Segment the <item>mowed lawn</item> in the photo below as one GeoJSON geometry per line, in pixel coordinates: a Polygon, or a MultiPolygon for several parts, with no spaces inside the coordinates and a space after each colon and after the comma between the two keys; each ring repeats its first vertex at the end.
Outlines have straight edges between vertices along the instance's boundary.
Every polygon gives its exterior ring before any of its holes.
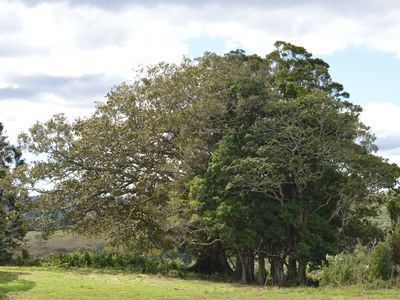
{"type": "Polygon", "coordinates": [[[0,298],[7,299],[138,299],[325,299],[400,299],[400,291],[395,289],[365,290],[359,287],[333,288],[277,288],[250,286],[243,286],[236,284],[220,283],[198,280],[189,280],[169,278],[153,275],[147,275],[116,272],[99,272],[91,270],[70,270],[50,269],[34,267],[0,267],[0,298]]]}

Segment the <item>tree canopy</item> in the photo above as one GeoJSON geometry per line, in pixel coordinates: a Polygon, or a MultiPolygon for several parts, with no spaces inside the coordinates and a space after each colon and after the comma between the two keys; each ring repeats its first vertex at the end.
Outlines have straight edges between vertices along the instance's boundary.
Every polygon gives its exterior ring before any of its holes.
{"type": "Polygon", "coordinates": [[[21,153],[19,149],[9,144],[6,138],[3,134],[3,126],[0,122],[0,262],[5,262],[10,260],[14,249],[22,242],[26,232],[25,215],[26,192],[22,192],[20,184],[15,179],[15,174],[19,172],[19,168],[24,163],[21,157],[21,153]]]}
{"type": "Polygon", "coordinates": [[[374,194],[395,188],[399,175],[399,168],[376,155],[373,133],[358,119],[362,108],[348,101],[342,85],[331,80],[328,63],[313,56],[303,48],[283,42],[276,42],[276,50],[262,58],[239,50],[220,56],[208,52],[195,60],[185,59],[178,65],[162,63],[139,71],[136,78],[113,89],[91,117],[68,122],[65,116],[57,115],[47,122],[34,125],[28,133],[21,135],[21,142],[28,151],[44,155],[26,171],[29,185],[39,194],[35,202],[43,213],[42,220],[49,229],[61,221],[63,228],[94,235],[106,235],[111,242],[140,250],[176,248],[193,253],[198,258],[194,270],[208,273],[217,272],[232,273],[232,266],[226,258],[236,257],[235,273],[246,283],[254,280],[254,260],[259,259],[259,281],[265,282],[265,259],[269,260],[274,284],[284,284],[286,280],[304,283],[306,266],[319,265],[326,255],[339,252],[355,212],[363,217],[363,207],[374,201],[374,194]]]}

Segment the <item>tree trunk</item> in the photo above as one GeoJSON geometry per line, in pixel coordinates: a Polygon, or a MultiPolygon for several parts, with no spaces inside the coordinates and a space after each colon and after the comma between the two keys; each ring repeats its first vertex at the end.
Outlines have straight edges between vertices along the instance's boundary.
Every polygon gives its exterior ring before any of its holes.
{"type": "Polygon", "coordinates": [[[204,249],[200,254],[196,262],[192,267],[188,269],[188,271],[205,274],[213,274],[215,273],[232,275],[233,271],[231,267],[228,262],[226,255],[221,243],[216,243],[215,245],[209,246],[204,249]]]}
{"type": "Polygon", "coordinates": [[[234,274],[236,279],[240,280],[242,276],[242,262],[240,256],[241,255],[236,255],[235,268],[234,274]]]}
{"type": "Polygon", "coordinates": [[[259,254],[258,261],[258,273],[257,280],[259,284],[264,285],[265,285],[266,281],[265,261],[265,257],[263,255],[259,254]]]}
{"type": "Polygon", "coordinates": [[[242,266],[242,273],[240,282],[243,284],[252,284],[254,281],[254,257],[251,255],[246,254],[242,254],[240,255],[242,266]]]}
{"type": "Polygon", "coordinates": [[[292,284],[297,283],[298,278],[297,273],[297,263],[295,258],[293,255],[296,249],[295,229],[293,225],[289,224],[287,229],[288,231],[288,249],[289,257],[288,255],[287,276],[287,282],[291,283],[292,284]]]}
{"type": "Polygon", "coordinates": [[[255,280],[255,259],[253,254],[249,256],[249,272],[253,283],[255,280]]]}
{"type": "Polygon", "coordinates": [[[285,285],[285,276],[283,266],[283,260],[279,257],[273,257],[271,260],[271,268],[272,280],[274,285],[282,286],[285,285]]]}
{"type": "Polygon", "coordinates": [[[293,283],[297,282],[298,278],[297,273],[297,265],[295,257],[289,256],[288,264],[287,277],[288,282],[293,283]]]}
{"type": "Polygon", "coordinates": [[[305,285],[307,282],[306,269],[307,263],[304,261],[299,261],[298,272],[298,280],[301,285],[305,285]]]}

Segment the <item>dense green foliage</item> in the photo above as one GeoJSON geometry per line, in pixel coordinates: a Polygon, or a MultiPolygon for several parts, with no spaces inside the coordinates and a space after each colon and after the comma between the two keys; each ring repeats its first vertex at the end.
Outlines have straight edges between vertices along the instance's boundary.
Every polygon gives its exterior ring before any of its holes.
{"type": "MultiPolygon", "coordinates": [[[[258,263],[258,283],[267,282],[266,261],[270,268],[270,279],[275,284],[305,284],[307,268],[317,268],[328,254],[336,254],[360,241],[364,244],[383,237],[383,232],[370,221],[385,201],[384,192],[391,192],[396,186],[400,172],[398,167],[375,155],[376,148],[373,135],[359,119],[362,108],[348,101],[342,85],[330,79],[328,64],[312,55],[303,48],[277,41],[275,50],[264,58],[239,51],[230,52],[223,57],[208,53],[195,60],[186,59],[179,65],[160,64],[140,71],[133,82],[120,85],[109,93],[106,103],[99,105],[92,117],[68,122],[65,116],[57,115],[47,122],[35,124],[28,133],[21,135],[21,142],[26,149],[43,157],[27,169],[26,183],[38,193],[35,205],[44,229],[53,230],[58,227],[89,235],[101,235],[113,244],[145,253],[157,249],[164,251],[177,250],[189,253],[198,259],[191,270],[198,272],[234,274],[245,284],[255,281],[255,259],[258,263]],[[52,183],[43,187],[43,180],[52,183]]],[[[344,271],[341,281],[353,280],[351,274],[344,271]]],[[[390,211],[393,220],[397,217],[396,204],[390,211]]]]}
{"type": "Polygon", "coordinates": [[[365,284],[369,282],[371,278],[369,263],[369,258],[370,254],[367,248],[362,246],[357,246],[352,253],[342,253],[335,255],[327,255],[326,263],[322,266],[320,274],[320,282],[322,286],[330,285],[334,285],[341,286],[339,285],[365,284]]]}
{"type": "Polygon", "coordinates": [[[112,252],[102,251],[100,252],[90,253],[86,252],[64,253],[57,253],[51,254],[43,259],[41,263],[43,265],[57,266],[65,268],[74,267],[81,267],[104,268],[119,269],[142,273],[156,274],[158,273],[168,275],[182,275],[184,271],[183,263],[168,259],[163,259],[160,257],[149,257],[130,254],[124,254],[117,252],[112,252]]]}
{"type": "Polygon", "coordinates": [[[14,180],[14,174],[19,173],[19,168],[23,165],[23,161],[21,158],[21,152],[17,148],[10,145],[4,135],[3,137],[3,126],[0,122],[0,262],[6,262],[10,260],[14,249],[20,244],[26,232],[24,221],[24,201],[26,198],[26,193],[20,191],[18,182],[14,180]]]}
{"type": "Polygon", "coordinates": [[[327,256],[327,263],[322,266],[320,277],[322,285],[342,285],[375,283],[379,285],[385,281],[390,284],[396,284],[398,281],[398,271],[400,268],[400,263],[398,259],[399,240],[399,226],[397,225],[393,231],[387,235],[384,241],[378,243],[371,249],[361,246],[356,247],[352,253],[343,253],[333,256],[327,256]]]}
{"type": "Polygon", "coordinates": [[[374,278],[380,278],[384,280],[388,280],[392,276],[394,263],[393,264],[393,260],[392,249],[389,244],[384,242],[380,242],[374,249],[371,254],[370,260],[370,264],[371,274],[374,278]]]}

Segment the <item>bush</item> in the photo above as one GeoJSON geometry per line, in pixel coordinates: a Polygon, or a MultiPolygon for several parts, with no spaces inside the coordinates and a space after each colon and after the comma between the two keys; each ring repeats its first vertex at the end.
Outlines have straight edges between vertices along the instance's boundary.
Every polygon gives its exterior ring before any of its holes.
{"type": "Polygon", "coordinates": [[[356,282],[356,261],[354,256],[347,254],[342,253],[335,256],[331,256],[327,255],[327,265],[322,266],[322,272],[321,285],[327,285],[331,284],[338,285],[348,284],[352,284],[356,282]]]}
{"type": "Polygon", "coordinates": [[[181,274],[184,270],[183,265],[171,260],[165,261],[158,257],[148,257],[139,255],[125,254],[114,252],[101,251],[94,253],[82,252],[68,253],[58,253],[50,254],[45,260],[46,264],[65,268],[74,267],[83,267],[106,268],[120,269],[143,273],[159,274],[181,274]]]}
{"type": "Polygon", "coordinates": [[[354,253],[346,254],[348,253],[342,253],[335,256],[331,256],[327,255],[327,264],[323,265],[321,272],[320,279],[321,285],[345,285],[365,283],[367,282],[369,277],[368,260],[367,251],[363,247],[359,247],[355,249],[354,253]]]}
{"type": "Polygon", "coordinates": [[[386,242],[380,242],[372,251],[370,257],[370,268],[371,276],[375,279],[381,279],[386,280],[390,279],[393,271],[393,255],[391,246],[386,242]]]}
{"type": "Polygon", "coordinates": [[[393,261],[396,265],[399,265],[400,263],[400,223],[397,223],[390,237],[389,238],[389,242],[392,249],[393,261]]]}
{"type": "Polygon", "coordinates": [[[11,263],[18,266],[39,266],[40,264],[40,263],[39,259],[35,258],[32,258],[29,253],[28,250],[24,249],[22,249],[21,252],[21,254],[15,257],[15,258],[11,263]]]}

